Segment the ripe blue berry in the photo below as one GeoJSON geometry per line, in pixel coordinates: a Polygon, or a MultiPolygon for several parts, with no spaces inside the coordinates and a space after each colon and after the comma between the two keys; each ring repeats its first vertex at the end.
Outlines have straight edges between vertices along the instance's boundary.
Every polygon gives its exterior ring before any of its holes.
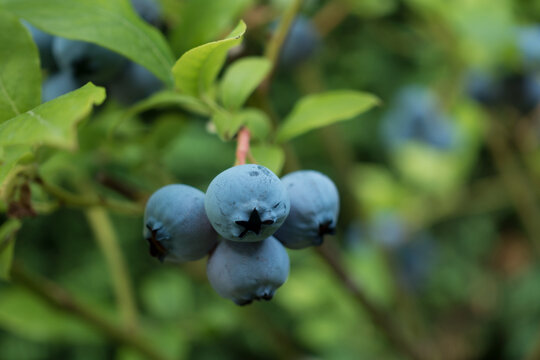
{"type": "Polygon", "coordinates": [[[162,23],[162,9],[160,3],[156,0],[131,0],[131,3],[134,9],[141,18],[148,23],[156,27],[161,27],[162,23]]]}
{"type": "Polygon", "coordinates": [[[63,38],[55,37],[53,41],[53,55],[60,69],[64,71],[71,71],[77,78],[83,82],[92,81],[99,84],[103,84],[110,80],[121,71],[127,63],[127,59],[112,51],[91,43],[63,38]]]}
{"type": "Polygon", "coordinates": [[[207,274],[210,284],[219,295],[229,299],[240,305],[250,304],[254,300],[270,300],[276,291],[287,279],[289,272],[290,264],[288,255],[282,244],[272,236],[259,242],[243,243],[232,241],[222,240],[209,258],[207,265],[207,274]]]}
{"type": "Polygon", "coordinates": [[[500,99],[502,91],[500,81],[494,75],[477,70],[472,70],[467,73],[465,81],[465,90],[470,97],[481,104],[488,106],[494,106],[500,99]]]}
{"type": "Polygon", "coordinates": [[[83,85],[73,76],[72,72],[66,71],[62,71],[48,77],[44,82],[42,86],[42,98],[43,102],[46,102],[65,94],[78,88],[83,85]]]}
{"type": "Polygon", "coordinates": [[[279,61],[281,65],[290,66],[295,66],[309,59],[315,52],[319,46],[321,41],[320,36],[317,30],[309,19],[299,15],[292,24],[289,32],[281,50],[279,61]]]}
{"type": "Polygon", "coordinates": [[[228,240],[246,242],[260,241],[269,237],[281,226],[289,213],[290,205],[286,190],[281,181],[277,176],[264,166],[251,164],[247,164],[229,168],[218,175],[213,179],[208,188],[205,199],[205,209],[212,226],[220,235],[228,240]]]}
{"type": "Polygon", "coordinates": [[[281,241],[286,247],[293,249],[298,249],[310,246],[322,244],[324,235],[334,233],[337,222],[339,210],[339,195],[336,187],[332,181],[326,176],[316,171],[308,170],[304,170],[291,173],[283,177],[282,181],[287,190],[291,206],[290,213],[286,220],[279,230],[276,232],[275,237],[281,241]]]}
{"type": "Polygon", "coordinates": [[[121,103],[130,104],[134,103],[147,97],[163,88],[163,82],[144,67],[131,61],[123,73],[110,84],[109,91],[115,99],[119,100],[121,103]]]}
{"type": "Polygon", "coordinates": [[[210,225],[204,210],[204,193],[199,190],[189,186],[180,184],[173,184],[161,188],[152,195],[147,203],[144,215],[144,224],[143,235],[150,245],[150,254],[161,261],[166,260],[174,262],[181,262],[197,260],[202,258],[212,250],[217,240],[217,235],[210,225]]]}
{"type": "Polygon", "coordinates": [[[444,150],[450,149],[455,145],[456,133],[456,128],[440,108],[435,94],[428,89],[418,86],[411,86],[401,89],[396,98],[391,109],[383,119],[383,126],[382,130],[384,139],[389,146],[393,148],[399,147],[404,144],[411,141],[417,141],[444,150]]]}

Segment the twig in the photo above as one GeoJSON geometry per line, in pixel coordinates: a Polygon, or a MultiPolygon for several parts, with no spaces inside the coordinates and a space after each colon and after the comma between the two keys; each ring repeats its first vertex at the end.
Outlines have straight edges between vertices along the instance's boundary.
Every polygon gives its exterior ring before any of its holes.
{"type": "Polygon", "coordinates": [[[505,132],[501,129],[501,125],[497,123],[498,119],[492,119],[492,128],[489,134],[487,143],[495,165],[507,190],[509,196],[526,232],[538,255],[540,255],[540,222],[536,221],[540,218],[540,211],[537,205],[535,193],[531,191],[531,187],[526,176],[524,175],[521,167],[516,157],[509,148],[505,132]]]}
{"type": "Polygon", "coordinates": [[[132,331],[137,331],[137,313],[130,279],[124,257],[118,243],[118,240],[112,223],[106,211],[100,207],[91,207],[86,210],[85,214],[94,233],[97,242],[101,250],[105,257],[108,268],[112,276],[113,287],[115,292],[118,306],[126,327],[132,331]]]}
{"type": "Polygon", "coordinates": [[[345,19],[349,13],[349,11],[343,2],[334,0],[335,1],[330,1],[320,10],[315,15],[312,20],[320,35],[323,37],[327,35],[345,19]]]}
{"type": "Polygon", "coordinates": [[[287,37],[287,35],[294,20],[302,5],[302,0],[292,0],[289,6],[284,13],[274,34],[267,45],[264,56],[272,63],[272,69],[266,78],[258,88],[258,92],[263,93],[267,93],[269,88],[270,80],[272,77],[275,70],[281,49],[287,37]]]}
{"type": "Polygon", "coordinates": [[[36,178],[36,182],[42,187],[44,191],[58,199],[58,201],[64,205],[74,207],[82,207],[101,206],[116,212],[128,215],[141,215],[143,212],[143,207],[138,204],[101,198],[97,196],[89,196],[74,194],[55,185],[45,182],[40,178],[36,178]]]}
{"type": "Polygon", "coordinates": [[[246,158],[249,152],[250,146],[250,138],[251,134],[248,128],[244,127],[239,130],[237,137],[236,160],[235,165],[242,165],[246,164],[246,158]]]}
{"type": "Polygon", "coordinates": [[[387,339],[399,350],[412,359],[421,360],[428,359],[433,359],[433,356],[428,356],[421,353],[406,339],[393,321],[377,306],[371,301],[349,276],[341,261],[338,257],[336,252],[330,251],[327,244],[316,248],[317,252],[338,278],[345,287],[354,297],[367,313],[375,326],[382,330],[387,339]]]}
{"type": "Polygon", "coordinates": [[[108,320],[85,305],[79,302],[74,298],[65,290],[56,284],[47,279],[29,272],[24,269],[18,264],[13,264],[11,271],[12,278],[15,282],[31,291],[59,310],[70,314],[82,320],[86,323],[110,338],[118,342],[131,347],[147,358],[153,360],[165,360],[168,358],[161,354],[154,349],[152,345],[147,342],[146,338],[137,333],[116,325],[108,320]]]}

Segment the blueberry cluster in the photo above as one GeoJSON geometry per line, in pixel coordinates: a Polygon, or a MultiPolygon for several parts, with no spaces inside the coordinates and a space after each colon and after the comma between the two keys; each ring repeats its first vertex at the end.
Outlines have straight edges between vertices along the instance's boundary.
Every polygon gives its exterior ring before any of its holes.
{"type": "Polygon", "coordinates": [[[498,64],[496,71],[490,72],[472,68],[466,75],[465,82],[465,91],[470,97],[486,107],[493,108],[508,107],[513,108],[526,115],[535,109],[540,102],[540,24],[518,28],[515,34],[515,40],[517,47],[517,54],[521,58],[521,62],[511,67],[503,64],[498,64]]]}
{"type": "Polygon", "coordinates": [[[446,150],[450,149],[455,145],[456,137],[456,129],[453,123],[440,106],[437,98],[430,88],[414,85],[402,88],[396,96],[391,107],[382,120],[382,136],[387,145],[392,149],[399,148],[406,143],[413,141],[421,143],[442,150],[446,150]]]}
{"type": "Polygon", "coordinates": [[[150,246],[150,254],[162,261],[182,262],[201,259],[208,254],[207,275],[211,285],[219,295],[241,305],[249,304],[254,300],[271,300],[276,290],[287,280],[290,264],[285,248],[298,249],[321,244],[325,235],[334,233],[339,209],[339,196],[335,185],[327,176],[315,171],[299,171],[291,173],[280,179],[271,171],[262,165],[249,164],[232,167],[213,178],[205,194],[190,186],[178,184],[165,186],[154,193],[147,203],[144,216],[144,236],[150,246]]]}
{"type": "MultiPolygon", "coordinates": [[[[121,102],[129,104],[144,98],[163,87],[161,81],[145,68],[112,51],[95,44],[82,41],[67,39],[45,33],[25,22],[38,48],[40,55],[41,65],[48,75],[42,86],[42,100],[45,102],[78,88],[90,81],[98,85],[106,86],[113,97],[121,102]]],[[[163,27],[162,12],[159,3],[155,0],[130,0],[134,9],[147,23],[157,27],[163,27]]]]}

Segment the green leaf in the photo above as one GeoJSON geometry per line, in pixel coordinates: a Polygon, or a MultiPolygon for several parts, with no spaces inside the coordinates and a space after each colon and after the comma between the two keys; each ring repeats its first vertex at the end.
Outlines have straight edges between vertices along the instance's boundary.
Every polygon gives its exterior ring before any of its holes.
{"type": "Polygon", "coordinates": [[[241,115],[244,120],[243,121],[244,125],[250,130],[251,135],[251,139],[256,140],[266,140],[270,132],[272,127],[271,122],[267,114],[260,110],[253,108],[249,108],[242,111],[241,115]]]}
{"type": "Polygon", "coordinates": [[[89,83],[81,88],[52,100],[7,121],[0,125],[0,146],[19,145],[48,145],[60,148],[75,149],[77,144],[77,134],[76,127],[77,123],[89,114],[93,105],[100,105],[105,100],[105,89],[89,83]]]}
{"type": "Polygon", "coordinates": [[[0,229],[0,279],[5,280],[9,280],[9,275],[10,273],[13,256],[15,240],[14,237],[15,233],[19,230],[22,224],[19,220],[14,219],[10,219],[3,223],[0,229]]]}
{"type": "Polygon", "coordinates": [[[43,31],[62,37],[95,43],[123,55],[147,68],[167,84],[171,86],[173,82],[170,70],[174,62],[174,58],[170,49],[162,34],[156,29],[147,24],[135,13],[128,0],[46,0],[0,0],[0,6],[23,18],[43,31]]]}
{"type": "Polygon", "coordinates": [[[229,140],[235,136],[242,126],[247,126],[251,133],[251,137],[256,140],[264,140],[270,132],[271,127],[269,118],[265,113],[257,109],[251,108],[235,113],[231,113],[225,110],[219,108],[215,110],[212,120],[219,136],[223,140],[229,140]]]}
{"type": "Polygon", "coordinates": [[[195,47],[219,38],[228,29],[235,24],[244,12],[253,2],[253,0],[198,0],[194,1],[185,1],[179,2],[181,8],[177,11],[180,15],[180,22],[172,30],[170,37],[170,42],[176,54],[182,54],[188,50],[195,47]]]}
{"type": "Polygon", "coordinates": [[[136,104],[128,110],[130,116],[152,109],[165,107],[176,106],[190,112],[200,115],[206,116],[211,115],[207,105],[197,98],[189,95],[182,94],[168,90],[163,90],[136,104]]]}
{"type": "Polygon", "coordinates": [[[217,132],[219,136],[222,140],[230,140],[237,133],[240,128],[244,123],[244,119],[238,114],[230,113],[224,110],[220,109],[214,113],[211,119],[215,126],[217,132]]]}
{"type": "Polygon", "coordinates": [[[190,50],[183,54],[173,67],[173,73],[176,87],[181,91],[186,94],[198,97],[209,90],[225,61],[228,50],[241,42],[246,29],[245,23],[242,20],[235,29],[225,39],[205,44],[190,50]]]}
{"type": "Polygon", "coordinates": [[[35,107],[41,103],[41,74],[39,62],[39,55],[36,47],[28,31],[20,22],[17,17],[0,10],[0,123],[35,107]]]}
{"type": "Polygon", "coordinates": [[[254,145],[256,146],[251,146],[250,151],[252,156],[257,163],[266,167],[275,173],[279,175],[281,173],[285,158],[284,152],[282,148],[278,146],[270,145],[254,145]]]}
{"type": "Polygon", "coordinates": [[[261,57],[249,57],[237,61],[228,68],[221,83],[220,92],[221,101],[225,107],[231,110],[236,110],[240,108],[251,94],[264,79],[271,69],[271,63],[268,59],[261,57]]]}
{"type": "Polygon", "coordinates": [[[319,94],[309,95],[299,100],[292,111],[287,117],[278,132],[277,140],[282,142],[293,138],[311,130],[329,125],[333,123],[350,119],[364,112],[379,104],[379,99],[374,95],[367,93],[350,90],[335,90],[319,94]]]}

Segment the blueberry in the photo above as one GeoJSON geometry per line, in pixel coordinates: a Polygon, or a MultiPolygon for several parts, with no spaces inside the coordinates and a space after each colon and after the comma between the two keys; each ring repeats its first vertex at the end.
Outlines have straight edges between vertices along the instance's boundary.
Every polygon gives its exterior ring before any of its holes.
{"type": "Polygon", "coordinates": [[[217,235],[210,225],[204,210],[204,193],[199,190],[189,186],[180,184],[173,184],[160,188],[149,198],[144,215],[144,226],[143,233],[150,246],[150,254],[161,261],[166,260],[174,262],[181,262],[197,260],[202,258],[212,250],[217,240],[217,235]]]}
{"type": "Polygon", "coordinates": [[[78,89],[82,84],[75,78],[71,72],[67,71],[63,71],[52,75],[47,78],[44,82],[42,86],[42,101],[46,102],[58,97],[71,91],[78,89]]]}
{"type": "Polygon", "coordinates": [[[30,32],[32,37],[38,48],[41,63],[41,67],[50,71],[54,70],[56,66],[53,56],[52,52],[52,48],[53,36],[38,29],[33,26],[26,21],[22,21],[23,25],[28,28],[30,32]]]}
{"type": "Polygon", "coordinates": [[[286,188],[290,199],[291,207],[289,215],[284,223],[275,235],[286,247],[293,249],[298,249],[310,246],[322,244],[324,235],[334,233],[337,222],[339,210],[339,196],[337,188],[331,180],[326,176],[316,171],[308,170],[304,170],[291,173],[283,177],[282,181],[286,188]]]}
{"type": "Polygon", "coordinates": [[[155,0],[131,0],[131,4],[138,15],[145,21],[151,25],[160,28],[163,26],[162,20],[163,18],[162,10],[161,6],[159,2],[155,0]]]}
{"type": "Polygon", "coordinates": [[[455,145],[456,129],[452,122],[441,110],[434,94],[428,89],[417,86],[410,86],[403,89],[399,92],[390,111],[384,117],[382,121],[382,134],[385,141],[390,148],[397,148],[411,141],[418,141],[436,148],[444,150],[450,149],[455,145]]]}
{"type": "Polygon", "coordinates": [[[470,97],[481,104],[488,106],[493,106],[500,100],[501,92],[502,91],[500,81],[492,75],[478,70],[470,70],[466,76],[465,83],[465,90],[470,97]]]}
{"type": "Polygon", "coordinates": [[[270,300],[278,288],[285,283],[289,273],[290,264],[288,255],[282,244],[273,237],[270,237],[258,242],[242,243],[234,241],[222,240],[209,258],[207,265],[207,274],[210,284],[219,295],[233,301],[239,305],[245,305],[250,303],[254,300],[270,300]]]}
{"type": "Polygon", "coordinates": [[[316,51],[320,44],[321,40],[319,33],[310,20],[302,16],[298,16],[294,20],[280,53],[279,64],[289,67],[295,66],[309,59],[316,51]]]}
{"type": "Polygon", "coordinates": [[[430,234],[426,233],[420,233],[413,236],[411,240],[394,249],[393,253],[395,257],[399,280],[408,289],[414,291],[420,290],[425,286],[431,271],[435,265],[435,260],[437,253],[436,243],[430,234]]]}
{"type": "Polygon", "coordinates": [[[397,213],[390,211],[382,211],[384,212],[379,212],[375,215],[370,224],[370,231],[371,235],[375,241],[380,243],[384,246],[390,248],[395,248],[399,246],[407,239],[406,226],[403,218],[397,213]]]}
{"type": "Polygon", "coordinates": [[[82,41],[66,39],[66,38],[55,37],[53,41],[53,55],[60,69],[64,71],[71,71],[78,79],[84,83],[91,81],[99,84],[103,84],[109,81],[123,69],[127,63],[127,59],[114,52],[94,44],[82,41]]]}
{"type": "Polygon", "coordinates": [[[213,179],[208,188],[205,199],[205,208],[209,219],[216,231],[223,237],[229,240],[245,242],[260,241],[269,237],[280,227],[289,213],[290,204],[287,192],[280,179],[266,167],[259,165],[247,164],[229,168],[218,175],[213,179]]]}
{"type": "Polygon", "coordinates": [[[125,104],[132,104],[149,96],[163,88],[163,83],[146,68],[136,63],[130,62],[126,69],[118,78],[111,82],[110,87],[110,92],[114,98],[125,104]]]}
{"type": "Polygon", "coordinates": [[[509,74],[503,79],[504,97],[505,105],[513,107],[521,112],[521,113],[526,114],[533,110],[540,102],[540,79],[534,74],[519,74],[515,73],[513,74],[509,74]]]}

